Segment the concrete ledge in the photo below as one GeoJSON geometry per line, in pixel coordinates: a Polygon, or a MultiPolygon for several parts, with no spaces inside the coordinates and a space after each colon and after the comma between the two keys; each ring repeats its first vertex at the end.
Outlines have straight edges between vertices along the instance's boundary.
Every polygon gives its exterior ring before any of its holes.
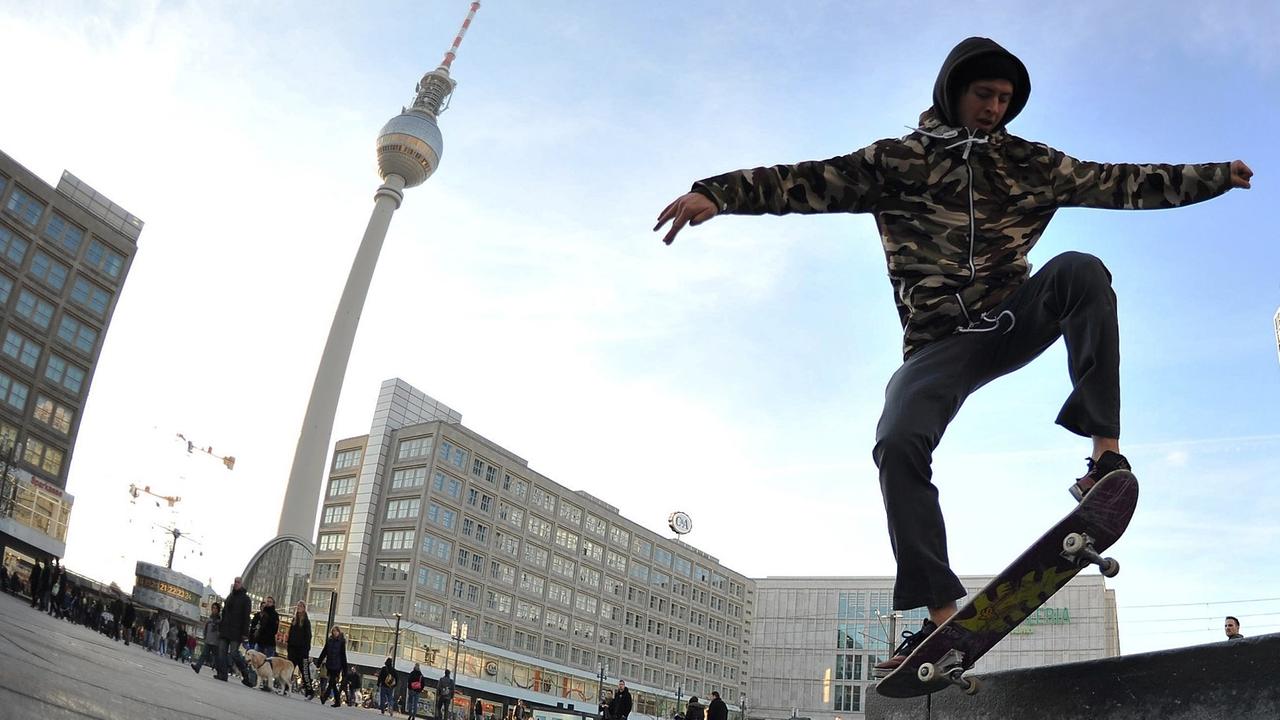
{"type": "Polygon", "coordinates": [[[892,699],[870,692],[866,704],[866,720],[1192,720],[1280,719],[1280,633],[1237,640],[1102,660],[984,674],[979,676],[981,691],[972,697],[950,688],[927,698],[892,699]]]}

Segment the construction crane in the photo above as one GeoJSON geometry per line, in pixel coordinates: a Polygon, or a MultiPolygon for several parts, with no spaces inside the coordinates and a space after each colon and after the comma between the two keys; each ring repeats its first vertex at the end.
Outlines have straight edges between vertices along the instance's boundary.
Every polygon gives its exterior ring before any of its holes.
{"type": "MultiPolygon", "coordinates": [[[[157,498],[166,502],[170,508],[173,508],[177,502],[181,501],[181,497],[175,496],[170,496],[162,495],[152,491],[149,485],[145,486],[140,489],[136,484],[131,484],[129,490],[130,495],[136,500],[140,494],[146,494],[157,498]]],[[[157,507],[160,505],[157,501],[157,507]]]]}
{"type": "Polygon", "coordinates": [[[187,438],[181,433],[176,433],[176,437],[186,443],[188,454],[194,454],[197,452],[203,453],[221,461],[228,470],[233,470],[235,463],[235,457],[230,455],[226,456],[217,455],[213,450],[212,446],[202,447],[197,446],[195,442],[187,438]]]}

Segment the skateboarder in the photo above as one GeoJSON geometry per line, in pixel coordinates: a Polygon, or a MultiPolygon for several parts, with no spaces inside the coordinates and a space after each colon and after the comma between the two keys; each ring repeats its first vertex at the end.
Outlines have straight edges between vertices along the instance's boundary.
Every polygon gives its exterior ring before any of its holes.
{"type": "Polygon", "coordinates": [[[1072,389],[1056,421],[1066,429],[1093,441],[1087,472],[1069,488],[1078,501],[1108,472],[1131,467],[1120,451],[1118,314],[1109,271],[1097,257],[1077,252],[1062,253],[1031,275],[1028,255],[1058,208],[1072,206],[1120,209],[1172,208],[1214,198],[1232,188],[1249,188],[1252,171],[1242,162],[1177,165],[1084,163],[1052,148],[1011,135],[1005,128],[1023,109],[1030,94],[1030,78],[1022,61],[990,39],[971,37],[956,45],[944,62],[933,89],[933,105],[920,116],[919,128],[900,139],[883,139],[853,153],[826,160],[737,171],[701,180],[661,212],[655,231],[672,222],[663,242],[670,244],[686,225],[697,225],[719,214],[874,213],[904,333],[904,363],[890,379],[873,449],[897,568],[893,605],[901,611],[926,606],[930,616],[876,670],[888,673],[952,613],[966,592],[949,565],[943,517],[931,476],[931,454],[967,396],[989,382],[1029,363],[1061,337],[1065,337],[1072,389]]]}

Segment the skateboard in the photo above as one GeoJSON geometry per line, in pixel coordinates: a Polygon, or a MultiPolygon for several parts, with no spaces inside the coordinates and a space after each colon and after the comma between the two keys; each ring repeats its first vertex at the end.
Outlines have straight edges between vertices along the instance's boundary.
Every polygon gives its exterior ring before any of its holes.
{"type": "Polygon", "coordinates": [[[1085,495],[1084,500],[1043,535],[917,647],[903,663],[880,680],[876,691],[883,696],[902,698],[930,694],[954,685],[971,695],[979,691],[978,679],[964,675],[979,659],[1089,564],[1097,565],[1104,576],[1113,578],[1120,570],[1118,561],[1100,554],[1117,541],[1127,527],[1135,509],[1138,496],[1138,481],[1129,471],[1118,470],[1108,474],[1085,495]]]}

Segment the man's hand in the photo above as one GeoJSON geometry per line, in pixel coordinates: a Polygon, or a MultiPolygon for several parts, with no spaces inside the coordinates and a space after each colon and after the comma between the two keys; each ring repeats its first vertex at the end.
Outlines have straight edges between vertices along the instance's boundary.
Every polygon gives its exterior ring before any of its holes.
{"type": "Polygon", "coordinates": [[[714,217],[718,211],[715,203],[700,193],[690,192],[678,198],[662,211],[654,228],[655,233],[668,221],[672,221],[672,226],[662,241],[669,246],[674,241],[675,237],[687,224],[696,226],[714,217]]]}
{"type": "Polygon", "coordinates": [[[1250,180],[1253,174],[1250,168],[1241,160],[1235,160],[1230,163],[1230,176],[1231,186],[1233,189],[1237,188],[1248,189],[1251,187],[1250,180]]]}

